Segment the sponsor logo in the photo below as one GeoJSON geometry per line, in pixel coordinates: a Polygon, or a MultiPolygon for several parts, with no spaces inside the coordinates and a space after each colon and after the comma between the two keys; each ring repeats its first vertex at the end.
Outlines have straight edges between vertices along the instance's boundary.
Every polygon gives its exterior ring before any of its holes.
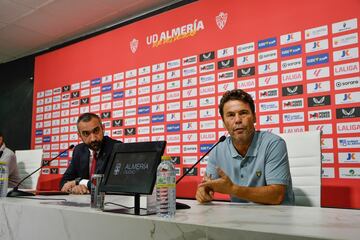
{"type": "Polygon", "coordinates": [[[360,146],[360,137],[355,137],[353,138],[338,138],[338,147],[341,148],[359,148],[360,146]]]}
{"type": "Polygon", "coordinates": [[[200,141],[214,141],[216,140],[216,136],[215,132],[203,132],[201,133],[200,134],[200,141]]]}
{"type": "Polygon", "coordinates": [[[278,97],[278,89],[265,89],[267,90],[263,90],[259,91],[259,99],[265,99],[278,97]]]}
{"type": "Polygon", "coordinates": [[[135,54],[136,50],[137,51],[139,43],[139,40],[138,40],[134,38],[129,42],[130,49],[133,54],[135,54]]]}
{"type": "Polygon", "coordinates": [[[328,77],[330,76],[329,69],[329,67],[325,67],[321,68],[318,68],[306,70],[306,75],[308,80],[321,78],[328,77]]]}
{"type": "Polygon", "coordinates": [[[295,55],[300,54],[302,53],[302,49],[301,45],[297,45],[295,46],[288,47],[282,48],[281,49],[281,57],[287,57],[295,55]]]}
{"type": "Polygon", "coordinates": [[[127,78],[131,78],[136,77],[136,69],[131,70],[125,72],[125,77],[127,78]]]}
{"type": "Polygon", "coordinates": [[[306,40],[315,38],[328,35],[328,29],[327,25],[323,25],[323,26],[313,28],[305,30],[305,38],[306,40]]]}
{"type": "Polygon", "coordinates": [[[214,94],[215,92],[215,86],[211,85],[212,86],[201,87],[199,90],[199,95],[202,96],[200,95],[214,94]]]}
{"type": "Polygon", "coordinates": [[[314,107],[330,105],[331,104],[331,100],[330,95],[326,95],[324,96],[308,97],[308,107],[314,107]]]}
{"type": "Polygon", "coordinates": [[[309,111],[308,114],[308,120],[311,121],[327,120],[331,120],[331,110],[319,110],[315,111],[309,111]]]}
{"type": "Polygon", "coordinates": [[[249,80],[238,81],[237,84],[237,88],[244,89],[254,88],[255,86],[255,79],[247,79],[249,80]]]}
{"type": "Polygon", "coordinates": [[[261,65],[258,66],[258,74],[264,74],[269,73],[276,72],[278,71],[278,67],[277,62],[272,62],[274,63],[270,63],[261,65]]]}
{"type": "MultiPolygon", "coordinates": [[[[135,79],[129,79],[131,80],[126,80],[125,85],[126,88],[135,87],[137,82],[137,80],[135,79]]],[[[111,90],[111,88],[106,90],[109,90],[107,91],[111,90]]],[[[104,89],[104,86],[103,87],[104,89]]]]}
{"type": "Polygon", "coordinates": [[[139,135],[146,134],[150,134],[150,127],[148,126],[144,127],[138,127],[138,133],[139,135]]]}
{"type": "Polygon", "coordinates": [[[186,57],[182,59],[183,66],[184,66],[197,63],[197,56],[195,55],[193,56],[186,57]]]}
{"type": "MultiPolygon", "coordinates": [[[[180,59],[175,59],[177,60],[168,61],[167,64],[167,69],[171,69],[175,68],[180,67],[181,62],[180,59]]],[[[150,69],[149,68],[149,72],[146,73],[150,73],[150,69]]]]}
{"type": "Polygon", "coordinates": [[[64,86],[62,88],[62,92],[67,92],[71,90],[71,86],[69,85],[64,86]]]}
{"type": "Polygon", "coordinates": [[[197,130],[197,122],[187,122],[182,124],[184,125],[182,127],[184,128],[181,130],[186,131],[197,130]]]}
{"type": "Polygon", "coordinates": [[[333,60],[334,62],[346,60],[357,58],[359,57],[358,48],[358,47],[355,48],[345,49],[333,52],[333,60]]]}
{"type": "Polygon", "coordinates": [[[115,73],[114,76],[114,81],[118,81],[124,79],[124,73],[122,72],[120,73],[115,73]]]}
{"type": "Polygon", "coordinates": [[[200,107],[209,106],[215,105],[215,97],[208,97],[206,98],[201,98],[200,101],[200,107]]]}
{"type": "Polygon", "coordinates": [[[334,33],[338,33],[348,31],[355,29],[357,29],[357,19],[355,18],[353,19],[352,19],[340,22],[334,23],[332,25],[332,32],[334,33]]]}
{"type": "Polygon", "coordinates": [[[183,116],[182,119],[185,120],[196,119],[197,117],[197,111],[190,111],[186,112],[183,112],[183,116]]]}
{"type": "Polygon", "coordinates": [[[199,67],[199,72],[202,73],[210,72],[215,70],[215,63],[209,63],[201,65],[199,67]]]}
{"type": "Polygon", "coordinates": [[[101,91],[103,92],[107,92],[112,90],[112,85],[104,85],[103,87],[102,85],[101,91]]]}
{"type": "Polygon", "coordinates": [[[218,69],[221,69],[230,68],[234,66],[234,59],[226,59],[228,60],[223,60],[218,62],[217,65],[218,69]]]}
{"type": "Polygon", "coordinates": [[[196,74],[197,73],[197,69],[196,66],[192,66],[194,67],[184,68],[183,69],[183,76],[185,77],[196,74]]]}
{"type": "Polygon", "coordinates": [[[325,40],[322,40],[306,43],[305,48],[306,53],[319,51],[323,50],[328,49],[328,39],[323,39],[325,40]]]}
{"type": "Polygon", "coordinates": [[[197,134],[195,133],[191,133],[189,134],[183,134],[183,142],[196,142],[197,140],[197,134]]]}
{"type": "Polygon", "coordinates": [[[157,72],[164,71],[165,69],[165,63],[160,63],[152,65],[152,70],[153,72],[157,72]]]}
{"type": "Polygon", "coordinates": [[[281,70],[287,70],[294,69],[302,67],[302,58],[294,58],[296,59],[284,60],[286,61],[281,61],[281,70]]]}
{"type": "Polygon", "coordinates": [[[295,86],[282,87],[282,96],[291,96],[303,94],[303,86],[301,85],[293,85],[295,86]]]}
{"type": "Polygon", "coordinates": [[[360,123],[358,122],[348,122],[344,123],[337,123],[337,132],[338,134],[345,133],[360,133],[360,123]]]}
{"type": "Polygon", "coordinates": [[[167,132],[179,132],[180,130],[180,124],[167,124],[166,126],[167,132]]]}
{"type": "Polygon", "coordinates": [[[351,77],[353,78],[348,78],[335,80],[335,90],[349,89],[358,88],[360,87],[360,77],[351,77]]]}
{"type": "Polygon", "coordinates": [[[270,51],[258,53],[258,62],[260,62],[276,59],[277,57],[277,50],[272,50],[270,51]]]}
{"type": "Polygon", "coordinates": [[[337,65],[334,66],[334,74],[335,76],[359,72],[359,62],[352,62],[354,63],[349,63],[345,64],[337,65]]]}
{"type": "Polygon", "coordinates": [[[76,98],[80,96],[80,92],[78,91],[73,92],[71,94],[71,98],[76,98]]]}
{"type": "Polygon", "coordinates": [[[180,142],[180,135],[178,134],[176,135],[167,135],[166,137],[166,141],[169,143],[180,142]]]}
{"type": "Polygon", "coordinates": [[[321,131],[322,134],[332,134],[333,130],[332,132],[332,125],[330,124],[321,124],[317,125],[309,125],[309,131],[321,131]]]}
{"type": "Polygon", "coordinates": [[[183,145],[183,153],[197,153],[197,145],[183,145]]]}
{"type": "Polygon", "coordinates": [[[253,42],[249,42],[251,43],[247,43],[239,45],[238,45],[236,49],[237,49],[237,54],[240,54],[254,51],[255,49],[255,43],[253,42]]]}
{"type": "Polygon", "coordinates": [[[180,108],[180,102],[173,102],[171,103],[167,103],[166,106],[167,110],[170,111],[175,110],[179,110],[180,108]]]}
{"type": "Polygon", "coordinates": [[[214,144],[200,144],[200,152],[203,153],[207,152],[212,146],[214,144]]]}
{"type": "Polygon", "coordinates": [[[274,124],[278,124],[279,122],[279,114],[272,114],[270,115],[261,115],[260,118],[260,124],[263,125],[274,124]]]}
{"type": "Polygon", "coordinates": [[[219,29],[221,30],[225,27],[227,20],[228,14],[223,12],[220,12],[219,15],[218,15],[215,17],[216,23],[219,29]]]}
{"type": "Polygon", "coordinates": [[[322,178],[335,178],[335,173],[334,168],[322,168],[321,173],[322,178]]]}
{"type": "Polygon", "coordinates": [[[178,113],[168,113],[167,116],[167,120],[168,122],[173,121],[179,121],[180,119],[180,113],[176,112],[178,113]]]}
{"type": "Polygon", "coordinates": [[[175,89],[180,88],[180,82],[178,79],[177,81],[167,82],[167,90],[175,89]]]}
{"type": "Polygon", "coordinates": [[[300,41],[301,41],[301,32],[299,31],[300,32],[296,32],[283,35],[280,36],[280,45],[286,45],[284,44],[294,43],[300,41]]]}
{"type": "Polygon", "coordinates": [[[334,154],[332,153],[322,153],[321,159],[322,163],[334,163],[334,154]]]}
{"type": "Polygon", "coordinates": [[[296,72],[286,73],[281,75],[282,83],[289,83],[293,82],[302,81],[303,77],[302,71],[298,71],[296,72]]]}
{"type": "Polygon", "coordinates": [[[278,76],[276,75],[270,75],[272,76],[260,77],[258,78],[259,82],[259,87],[265,86],[276,85],[278,84],[278,76]]]}
{"type": "Polygon", "coordinates": [[[138,123],[139,125],[144,124],[149,124],[150,122],[150,116],[146,116],[142,117],[138,117],[138,123]]]}
{"type": "Polygon", "coordinates": [[[210,83],[215,82],[215,75],[213,74],[208,74],[210,75],[206,75],[200,76],[199,82],[200,80],[200,84],[210,83]]]}
{"type": "MultiPolygon", "coordinates": [[[[198,173],[198,169],[196,167],[194,168],[189,172],[188,171],[187,176],[197,176],[198,175],[197,171],[198,173]]],[[[183,170],[184,174],[186,172],[191,168],[187,167],[184,167],[183,170]]]]}
{"type": "Polygon", "coordinates": [[[255,55],[253,54],[249,54],[251,55],[246,55],[238,57],[237,60],[237,66],[241,66],[245,65],[252,64],[255,62],[255,55]]]}
{"type": "Polygon", "coordinates": [[[91,80],[91,86],[95,86],[100,84],[101,83],[101,79],[100,78],[96,78],[96,79],[91,80]]]}
{"type": "Polygon", "coordinates": [[[328,63],[329,59],[329,57],[328,53],[323,53],[325,54],[320,54],[312,56],[307,56],[306,59],[306,65],[308,66],[312,66],[314,65],[328,63]]]}
{"type": "Polygon", "coordinates": [[[220,84],[218,86],[218,93],[222,93],[227,91],[231,89],[234,89],[235,87],[233,82],[228,83],[220,84]]]}
{"type": "Polygon", "coordinates": [[[223,72],[218,73],[218,80],[220,81],[229,80],[234,78],[234,72],[232,69],[231,71],[223,72]]]}
{"type": "Polygon", "coordinates": [[[311,83],[307,84],[307,93],[314,93],[325,92],[330,91],[330,81],[325,81],[323,82],[319,82],[311,83]]]}
{"type": "Polygon", "coordinates": [[[199,55],[200,62],[202,62],[211,60],[215,58],[215,54],[214,51],[212,51],[210,52],[204,53],[199,55]]]}
{"type": "Polygon", "coordinates": [[[136,133],[136,128],[125,128],[124,131],[125,136],[129,136],[137,134],[136,133]]]}
{"type": "Polygon", "coordinates": [[[360,152],[339,152],[338,156],[339,162],[340,163],[360,163],[360,152]]]}
{"type": "Polygon", "coordinates": [[[338,104],[342,104],[359,103],[360,101],[360,92],[349,92],[351,93],[346,93],[336,94],[335,97],[335,103],[338,104]]]}
{"type": "Polygon", "coordinates": [[[344,46],[353,44],[358,43],[358,33],[351,33],[353,34],[349,34],[336,37],[333,37],[332,42],[334,48],[344,46]]]}
{"type": "Polygon", "coordinates": [[[112,118],[111,117],[111,112],[102,112],[101,114],[101,118],[104,119],[112,118]]]}
{"type": "Polygon", "coordinates": [[[146,114],[150,113],[150,106],[142,106],[144,107],[139,107],[138,110],[138,114],[146,114]]]}
{"type": "Polygon", "coordinates": [[[305,127],[303,126],[292,126],[290,127],[284,127],[283,130],[284,133],[298,133],[303,132],[305,131],[305,127]]]}
{"type": "Polygon", "coordinates": [[[282,106],[283,110],[287,110],[303,108],[304,106],[304,102],[302,98],[300,98],[296,99],[284,100],[282,102],[282,106]]]}
{"type": "Polygon", "coordinates": [[[200,129],[214,129],[215,127],[215,120],[211,120],[209,121],[201,121],[200,124],[200,129]]]}
{"type": "Polygon", "coordinates": [[[296,112],[292,113],[284,113],[283,116],[283,123],[287,123],[300,122],[304,122],[304,112],[296,112]]]}
{"type": "Polygon", "coordinates": [[[234,54],[234,48],[232,47],[228,47],[230,48],[219,49],[217,52],[218,59],[219,58],[227,57],[229,56],[233,56],[234,54]]]}
{"type": "Polygon", "coordinates": [[[279,102],[277,101],[273,101],[275,102],[266,102],[260,103],[260,112],[264,112],[275,111],[279,110],[279,102]]]}
{"type": "Polygon", "coordinates": [[[258,49],[268,48],[269,47],[273,47],[277,45],[277,41],[276,37],[272,37],[274,38],[270,38],[258,41],[258,49]]]}
{"type": "Polygon", "coordinates": [[[152,132],[153,133],[163,133],[164,131],[164,125],[157,125],[155,126],[151,126],[152,132]]]}
{"type": "Polygon", "coordinates": [[[118,119],[116,120],[112,120],[112,126],[115,127],[119,127],[123,125],[123,120],[122,119],[118,119]]]}
{"type": "Polygon", "coordinates": [[[126,118],[125,121],[125,126],[131,126],[136,124],[136,118],[126,118]]]}
{"type": "Polygon", "coordinates": [[[339,178],[355,179],[359,179],[360,177],[360,168],[339,168],[339,178]]]}
{"type": "Polygon", "coordinates": [[[255,73],[255,67],[250,67],[246,68],[242,68],[237,70],[237,77],[242,77],[253,76],[255,73]]]}

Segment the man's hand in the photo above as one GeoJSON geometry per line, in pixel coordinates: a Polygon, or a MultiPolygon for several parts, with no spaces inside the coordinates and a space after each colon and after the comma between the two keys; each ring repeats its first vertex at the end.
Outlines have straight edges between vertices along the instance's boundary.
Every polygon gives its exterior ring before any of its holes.
{"type": "Polygon", "coordinates": [[[64,184],[61,190],[63,192],[65,192],[70,193],[72,188],[76,186],[75,180],[71,181],[69,181],[64,184]]]}
{"type": "Polygon", "coordinates": [[[83,185],[76,185],[75,180],[71,181],[69,181],[64,184],[61,190],[63,192],[65,192],[75,194],[84,194],[89,193],[87,186],[83,185]]]}
{"type": "MultiPolygon", "coordinates": [[[[208,187],[201,187],[199,186],[196,193],[196,198],[199,203],[204,203],[212,201],[214,196],[214,192],[208,187]]],[[[202,181],[202,183],[204,183],[210,180],[210,178],[206,176],[205,176],[202,181]]]]}
{"type": "Polygon", "coordinates": [[[87,187],[87,186],[80,184],[81,185],[77,185],[72,188],[71,191],[72,194],[85,194],[89,193],[89,191],[87,187]]]}
{"type": "Polygon", "coordinates": [[[199,185],[199,189],[202,187],[206,189],[206,188],[210,189],[214,192],[216,192],[224,194],[231,194],[233,189],[234,184],[233,183],[229,177],[219,168],[218,171],[217,169],[220,178],[213,180],[208,180],[203,182],[199,185]]]}

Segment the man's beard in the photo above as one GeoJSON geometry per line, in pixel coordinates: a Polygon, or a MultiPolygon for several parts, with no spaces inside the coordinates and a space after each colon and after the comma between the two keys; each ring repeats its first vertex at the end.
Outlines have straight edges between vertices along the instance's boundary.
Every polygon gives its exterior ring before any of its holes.
{"type": "Polygon", "coordinates": [[[99,151],[101,149],[102,141],[94,141],[89,144],[86,145],[92,150],[97,151],[99,151]]]}

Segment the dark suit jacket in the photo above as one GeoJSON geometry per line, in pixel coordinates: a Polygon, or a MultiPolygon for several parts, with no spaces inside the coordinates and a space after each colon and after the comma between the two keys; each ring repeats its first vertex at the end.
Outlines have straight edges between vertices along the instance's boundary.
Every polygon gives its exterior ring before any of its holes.
{"type": "MultiPolygon", "coordinates": [[[[71,162],[69,166],[63,176],[60,183],[60,190],[67,181],[74,180],[76,178],[89,179],[89,161],[90,155],[89,148],[83,143],[76,146],[73,152],[71,162]]],[[[109,137],[104,136],[102,146],[97,159],[95,173],[99,174],[103,174],[106,168],[107,163],[111,155],[114,144],[121,141],[114,140],[109,137]]],[[[88,188],[90,191],[90,180],[88,183],[88,188]]]]}

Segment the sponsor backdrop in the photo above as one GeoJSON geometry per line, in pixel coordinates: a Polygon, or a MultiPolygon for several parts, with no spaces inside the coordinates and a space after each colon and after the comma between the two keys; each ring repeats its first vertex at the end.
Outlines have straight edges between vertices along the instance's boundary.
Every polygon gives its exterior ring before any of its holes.
{"type": "MultiPolygon", "coordinates": [[[[79,143],[76,126],[78,114],[91,111],[99,114],[103,121],[107,135],[126,142],[167,140],[166,154],[172,156],[179,176],[210,148],[213,143],[225,132],[217,108],[220,97],[227,89],[242,88],[255,98],[257,116],[256,128],[276,133],[322,130],[322,206],[360,208],[360,133],[359,26],[360,5],[358,0],[340,2],[323,0],[315,1],[306,0],[293,3],[285,1],[200,1],[151,17],[43,55],[36,58],[32,127],[32,148],[44,148],[45,163],[49,165],[42,170],[39,189],[56,188],[59,180],[69,164],[71,152],[48,164],[48,160],[70,145],[79,143]]],[[[206,159],[178,185],[178,196],[194,197],[196,186],[205,173],[206,159]]]]}

